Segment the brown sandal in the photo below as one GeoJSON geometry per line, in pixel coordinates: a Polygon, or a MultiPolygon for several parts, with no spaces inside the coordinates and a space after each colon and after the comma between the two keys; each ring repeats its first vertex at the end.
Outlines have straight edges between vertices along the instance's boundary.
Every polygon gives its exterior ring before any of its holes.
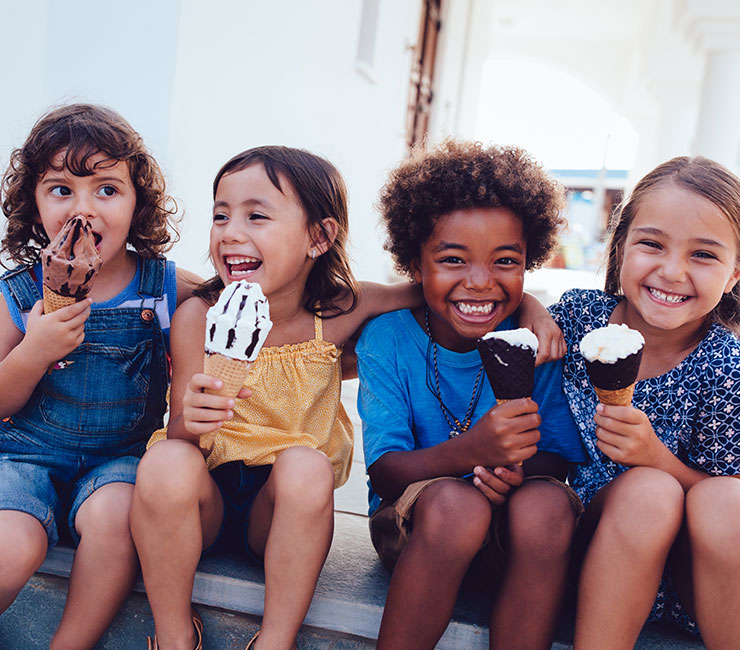
{"type": "MultiPolygon", "coordinates": [[[[194,650],[203,650],[203,622],[201,617],[195,609],[191,607],[191,613],[193,625],[196,631],[197,642],[194,650]]],[[[156,634],[153,638],[147,636],[148,650],[159,650],[156,634]]]]}

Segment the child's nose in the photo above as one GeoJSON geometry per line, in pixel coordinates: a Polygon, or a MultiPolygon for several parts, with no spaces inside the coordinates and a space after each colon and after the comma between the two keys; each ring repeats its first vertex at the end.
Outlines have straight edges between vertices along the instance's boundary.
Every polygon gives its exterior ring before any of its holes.
{"type": "Polygon", "coordinates": [[[670,255],[664,259],[664,262],[661,268],[661,275],[667,280],[675,282],[684,281],[686,274],[686,261],[682,255],[670,255]]]}
{"type": "Polygon", "coordinates": [[[465,287],[474,290],[488,289],[495,283],[493,275],[487,267],[479,266],[472,266],[466,276],[465,287]]]}
{"type": "Polygon", "coordinates": [[[229,221],[220,228],[221,241],[226,242],[244,242],[247,237],[244,229],[234,220],[229,221]]]}
{"type": "Polygon", "coordinates": [[[94,218],[97,214],[94,202],[90,196],[83,192],[81,192],[76,195],[75,200],[71,206],[71,210],[70,217],[80,215],[86,218],[94,218]]]}

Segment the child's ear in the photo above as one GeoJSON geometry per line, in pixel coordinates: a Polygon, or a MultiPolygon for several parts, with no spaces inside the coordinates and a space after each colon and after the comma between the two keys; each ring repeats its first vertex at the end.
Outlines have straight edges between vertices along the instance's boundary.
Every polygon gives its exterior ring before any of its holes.
{"type": "Polygon", "coordinates": [[[418,260],[414,260],[410,263],[409,268],[412,274],[413,282],[417,284],[422,284],[422,276],[420,266],[418,260]]]}
{"type": "Polygon", "coordinates": [[[316,223],[312,224],[311,229],[311,246],[308,252],[308,256],[314,258],[327,252],[334,242],[339,232],[339,224],[335,219],[328,217],[322,220],[320,224],[316,223]]]}
{"type": "Polygon", "coordinates": [[[735,286],[740,278],[740,265],[738,265],[728,281],[724,289],[724,293],[728,293],[732,291],[735,286]]]}

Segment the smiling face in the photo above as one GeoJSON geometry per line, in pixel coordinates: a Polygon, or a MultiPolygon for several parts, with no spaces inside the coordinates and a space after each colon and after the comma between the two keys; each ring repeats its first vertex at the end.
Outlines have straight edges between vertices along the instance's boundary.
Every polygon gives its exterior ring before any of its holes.
{"type": "Polygon", "coordinates": [[[423,285],[424,297],[430,312],[430,326],[435,339],[441,345],[456,352],[474,349],[476,339],[491,331],[516,310],[522,300],[526,247],[521,220],[507,208],[473,208],[452,212],[440,218],[428,240],[422,244],[419,260],[412,265],[415,280],[423,285]]]}
{"type": "Polygon", "coordinates": [[[51,165],[38,182],[35,189],[35,200],[39,221],[51,241],[71,217],[81,215],[90,221],[96,238],[98,252],[103,260],[103,265],[111,268],[116,262],[125,260],[127,240],[136,205],[136,191],[130,176],[128,165],[120,160],[113,164],[102,154],[97,154],[90,159],[90,167],[96,169],[90,176],[76,176],[63,166],[64,154],[62,150],[51,159],[51,165]]]}
{"type": "Polygon", "coordinates": [[[724,293],[731,290],[740,276],[737,239],[729,220],[716,205],[707,199],[678,185],[666,182],[649,192],[639,203],[624,242],[620,278],[622,289],[627,299],[626,308],[627,323],[639,329],[680,330],[691,336],[706,326],[707,316],[719,302],[724,293]]]}
{"type": "Polygon", "coordinates": [[[323,251],[316,248],[309,234],[306,215],[298,198],[286,178],[280,177],[282,191],[273,185],[261,164],[253,164],[244,169],[226,174],[220,179],[215,197],[210,242],[210,254],[217,272],[224,284],[243,279],[260,284],[263,292],[272,302],[277,295],[288,294],[301,297],[311,265],[311,251],[315,250],[317,255],[323,251]]]}

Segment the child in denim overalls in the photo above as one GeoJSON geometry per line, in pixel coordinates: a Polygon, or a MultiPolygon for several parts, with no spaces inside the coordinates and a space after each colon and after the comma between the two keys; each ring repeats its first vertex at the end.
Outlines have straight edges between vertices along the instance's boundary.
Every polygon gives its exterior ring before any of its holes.
{"type": "Polygon", "coordinates": [[[175,205],[165,193],[162,173],[133,128],[115,112],[101,107],[76,104],[53,110],[41,117],[20,149],[14,150],[2,183],[2,206],[9,223],[1,248],[18,266],[0,277],[0,507],[0,612],[6,609],[61,536],[70,536],[77,545],[65,611],[50,648],[91,648],[107,627],[135,581],[138,565],[127,522],[138,460],[152,431],[162,424],[168,380],[167,357],[169,322],[178,300],[188,297],[187,276],[158,254],[169,247],[175,205]],[[70,218],[79,213],[91,222],[103,262],[88,299],[47,314],[43,313],[40,251],[70,218]]]}

